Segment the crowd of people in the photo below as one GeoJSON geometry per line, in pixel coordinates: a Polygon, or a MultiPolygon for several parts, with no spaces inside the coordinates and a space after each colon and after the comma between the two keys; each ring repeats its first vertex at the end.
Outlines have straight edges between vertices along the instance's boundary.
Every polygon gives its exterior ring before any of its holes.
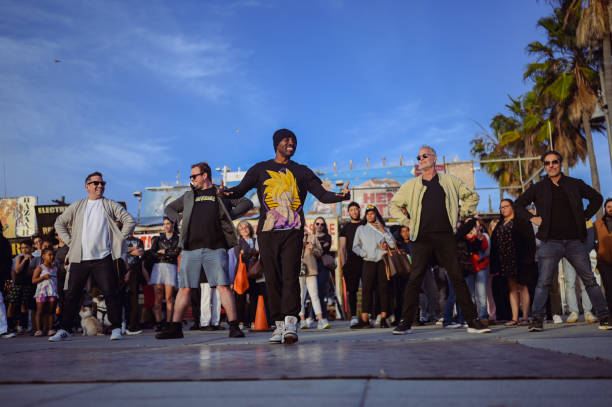
{"type": "Polygon", "coordinates": [[[603,196],[582,181],[562,174],[562,155],[552,150],[541,156],[547,175],[514,200],[502,199],[498,219],[483,219],[475,214],[480,196],[457,177],[436,171],[436,151],[424,145],[416,156],[423,174],[404,183],[389,204],[391,215],[400,225],[387,226],[376,205],[361,208],[355,201],[348,204],[349,221],[340,228],[337,259],[325,219],[316,217],[312,229],[307,228],[302,207],[308,191],[325,204],[350,200],[348,182],[339,193],[327,191],[312,170],[291,160],[297,148],[297,138],[292,131],[283,128],[273,133],[274,158],[252,166],[237,186],[213,185],[210,166],[204,161],[191,166],[191,189],[165,207],[162,232],[153,239],[149,250],[133,234],[136,223],[122,205],[104,197],[106,183],[99,171],[85,178],[87,197],[70,205],[55,221],[55,237],[22,241],[19,255],[12,260],[5,237],[0,240],[0,336],[8,338],[27,333],[55,342],[67,340],[81,327],[86,334],[85,316],[102,310],[100,333],[106,324],[111,341],[142,333],[143,326],[155,329],[157,340],[182,338],[185,314],[190,305],[194,321],[189,330],[213,331],[226,329],[221,323],[225,317],[230,338],[243,338],[245,328],[254,328],[257,312],[264,312],[272,335],[268,342],[290,344],[298,341],[298,329],[329,329],[328,298],[334,294],[333,273],[338,263],[342,271],[350,329],[388,328],[396,336],[410,333],[414,324],[434,323],[449,329],[465,327],[468,333],[490,333],[492,325],[527,326],[530,332],[542,331],[547,316],[554,323],[564,323],[557,275],[561,269],[565,276],[569,323],[578,321],[577,281],[581,281],[581,300],[585,322],[598,322],[600,329],[609,330],[612,293],[612,198],[604,202],[604,214],[587,231],[587,224],[601,207],[603,196]],[[243,219],[235,228],[232,221],[244,215],[254,204],[242,196],[255,187],[261,206],[257,229],[243,219]],[[406,273],[391,273],[387,261],[392,249],[409,257],[410,266],[406,273]],[[598,284],[588,254],[593,248],[597,254],[597,266],[606,295],[598,284]],[[144,304],[138,300],[142,291],[144,304]]]}

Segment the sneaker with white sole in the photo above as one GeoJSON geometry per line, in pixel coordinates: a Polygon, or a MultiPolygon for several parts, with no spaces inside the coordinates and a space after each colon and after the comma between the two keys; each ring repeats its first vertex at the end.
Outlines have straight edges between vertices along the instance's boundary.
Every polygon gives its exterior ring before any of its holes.
{"type": "Polygon", "coordinates": [[[6,332],[2,334],[0,334],[1,339],[2,338],[7,339],[11,338],[16,337],[16,333],[12,332],[6,332]]]}
{"type": "Polygon", "coordinates": [[[63,329],[59,329],[54,335],[48,338],[48,340],[52,342],[67,341],[72,340],[72,335],[65,330],[63,329]]]}
{"type": "Polygon", "coordinates": [[[444,326],[444,328],[449,329],[457,329],[462,328],[462,324],[456,323],[458,322],[452,322],[447,325],[444,326]]]}
{"type": "Polygon", "coordinates": [[[272,336],[269,340],[269,343],[278,344],[282,343],[282,335],[284,328],[284,321],[275,321],[276,328],[275,329],[272,336]]]}
{"type": "Polygon", "coordinates": [[[324,319],[319,320],[317,325],[317,329],[321,330],[324,329],[330,329],[331,326],[327,319],[323,318],[324,319]]]}
{"type": "Polygon", "coordinates": [[[610,322],[610,318],[608,317],[604,318],[602,318],[599,322],[599,329],[602,330],[612,330],[612,325],[610,322]]]}
{"type": "Polygon", "coordinates": [[[122,337],[122,332],[121,328],[114,328],[111,333],[110,340],[120,340],[124,337],[122,337]]]}
{"type": "Polygon", "coordinates": [[[476,333],[480,334],[491,333],[492,331],[482,323],[479,319],[475,319],[475,320],[468,324],[467,333],[476,333]]]}
{"type": "Polygon", "coordinates": [[[143,331],[140,329],[134,330],[126,329],[126,334],[130,336],[142,334],[143,331]]]}
{"type": "Polygon", "coordinates": [[[350,321],[349,326],[351,327],[359,323],[359,321],[356,316],[353,316],[350,321]]]}
{"type": "Polygon", "coordinates": [[[409,323],[407,320],[400,320],[398,324],[392,332],[393,335],[401,335],[408,334],[412,333],[410,321],[409,323]]]}
{"type": "Polygon", "coordinates": [[[569,316],[568,317],[566,322],[571,323],[575,323],[578,321],[579,317],[578,313],[576,312],[571,312],[569,316]]]}
{"type": "Polygon", "coordinates": [[[589,323],[593,323],[598,322],[598,318],[591,312],[590,311],[585,313],[585,322],[589,323]]]}
{"type": "Polygon", "coordinates": [[[552,319],[554,324],[562,324],[563,322],[562,316],[555,314],[552,319]]]}
{"type": "Polygon", "coordinates": [[[299,327],[301,329],[308,329],[309,327],[309,325],[307,321],[305,320],[300,320],[299,327]]]}
{"type": "Polygon", "coordinates": [[[297,325],[298,319],[294,316],[286,316],[284,323],[284,329],[282,335],[282,343],[288,344],[292,344],[298,341],[297,329],[297,325]]]}

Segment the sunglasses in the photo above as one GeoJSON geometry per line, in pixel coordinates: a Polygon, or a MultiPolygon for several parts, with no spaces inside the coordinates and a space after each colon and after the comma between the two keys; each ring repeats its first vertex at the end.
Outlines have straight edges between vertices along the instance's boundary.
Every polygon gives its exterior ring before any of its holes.
{"type": "Polygon", "coordinates": [[[426,154],[421,155],[417,155],[416,159],[418,160],[416,161],[419,161],[423,159],[429,158],[432,155],[430,154],[424,153],[426,154]]]}
{"type": "Polygon", "coordinates": [[[197,178],[197,177],[202,175],[204,173],[198,173],[200,174],[196,174],[190,175],[190,179],[193,180],[197,178]]]}
{"type": "Polygon", "coordinates": [[[556,160],[548,161],[544,161],[544,166],[548,166],[557,165],[561,162],[559,160],[555,159],[556,160]]]}
{"type": "Polygon", "coordinates": [[[320,222],[316,222],[315,225],[318,226],[325,225],[325,223],[320,222]]]}
{"type": "Polygon", "coordinates": [[[105,181],[91,181],[86,183],[88,184],[86,185],[91,185],[93,184],[95,186],[102,185],[103,187],[107,184],[106,183],[105,181]]]}

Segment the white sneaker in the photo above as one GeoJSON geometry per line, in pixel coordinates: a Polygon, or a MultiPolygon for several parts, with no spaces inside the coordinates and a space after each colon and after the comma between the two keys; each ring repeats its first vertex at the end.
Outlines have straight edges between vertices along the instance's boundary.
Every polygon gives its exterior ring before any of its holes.
{"type": "Polygon", "coordinates": [[[313,329],[317,327],[317,324],[314,319],[311,318],[307,318],[306,320],[307,328],[309,328],[313,329]]]}
{"type": "Polygon", "coordinates": [[[282,335],[284,328],[284,322],[282,321],[275,321],[276,328],[275,329],[272,336],[269,340],[269,343],[273,343],[278,344],[282,343],[282,335]]]}
{"type": "Polygon", "coordinates": [[[572,311],[568,317],[566,322],[571,323],[575,323],[578,321],[579,317],[578,313],[572,311]]]}
{"type": "Polygon", "coordinates": [[[16,333],[12,332],[6,332],[2,334],[0,336],[2,338],[8,339],[11,338],[16,337],[16,333]]]}
{"type": "Polygon", "coordinates": [[[111,333],[110,340],[118,340],[122,339],[122,335],[121,328],[114,328],[111,333]]]}
{"type": "Polygon", "coordinates": [[[306,320],[300,320],[299,328],[302,329],[307,329],[309,328],[308,323],[306,320]]]}
{"type": "Polygon", "coordinates": [[[282,343],[290,344],[294,343],[298,341],[297,329],[297,325],[298,319],[294,316],[286,316],[284,323],[284,329],[282,335],[282,343]]]}
{"type": "Polygon", "coordinates": [[[462,324],[460,324],[456,322],[453,322],[443,327],[446,329],[455,329],[462,328],[462,324]]]}
{"type": "Polygon", "coordinates": [[[443,317],[439,319],[436,322],[436,326],[443,326],[444,319],[443,317]]]}
{"type": "Polygon", "coordinates": [[[72,340],[72,337],[70,333],[63,329],[59,329],[54,335],[48,338],[48,340],[52,342],[67,341],[72,340]]]}
{"type": "Polygon", "coordinates": [[[355,325],[359,322],[356,316],[353,316],[350,321],[350,322],[349,326],[351,327],[355,325]]]}
{"type": "Polygon", "coordinates": [[[317,329],[321,330],[324,329],[330,329],[331,326],[327,319],[324,318],[318,321],[317,329]]]}
{"type": "Polygon", "coordinates": [[[372,326],[380,326],[380,323],[382,318],[381,314],[378,314],[374,323],[372,326]]]}
{"type": "Polygon", "coordinates": [[[598,318],[591,312],[590,311],[585,313],[585,322],[589,323],[593,323],[598,322],[598,318]]]}
{"type": "Polygon", "coordinates": [[[553,323],[555,324],[559,324],[563,323],[563,320],[561,316],[556,314],[554,315],[553,316],[553,323]]]}

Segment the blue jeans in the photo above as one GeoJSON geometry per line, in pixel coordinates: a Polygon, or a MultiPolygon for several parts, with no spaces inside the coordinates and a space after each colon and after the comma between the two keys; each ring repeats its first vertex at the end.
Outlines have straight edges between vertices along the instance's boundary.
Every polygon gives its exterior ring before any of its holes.
{"type": "MultiPolygon", "coordinates": [[[[447,274],[448,290],[448,296],[446,302],[443,316],[444,320],[443,322],[443,326],[447,326],[453,322],[453,314],[454,308],[456,301],[456,295],[454,291],[452,284],[447,274]]],[[[461,309],[457,303],[457,323],[463,324],[465,321],[461,309]]]]}
{"type": "Polygon", "coordinates": [[[591,264],[585,244],[579,240],[575,239],[573,240],[550,240],[542,243],[537,253],[539,274],[532,309],[532,313],[534,317],[542,320],[546,317],[546,304],[549,288],[555,268],[559,268],[559,262],[564,256],[574,268],[581,279],[597,316],[601,320],[609,317],[609,311],[601,290],[596,280],[591,268],[591,264]]]}
{"type": "Polygon", "coordinates": [[[485,269],[471,274],[465,278],[467,284],[470,291],[470,295],[474,298],[474,293],[476,290],[476,300],[478,312],[478,318],[482,320],[487,320],[489,317],[487,309],[487,298],[486,287],[487,281],[488,271],[489,270],[485,269]]]}

